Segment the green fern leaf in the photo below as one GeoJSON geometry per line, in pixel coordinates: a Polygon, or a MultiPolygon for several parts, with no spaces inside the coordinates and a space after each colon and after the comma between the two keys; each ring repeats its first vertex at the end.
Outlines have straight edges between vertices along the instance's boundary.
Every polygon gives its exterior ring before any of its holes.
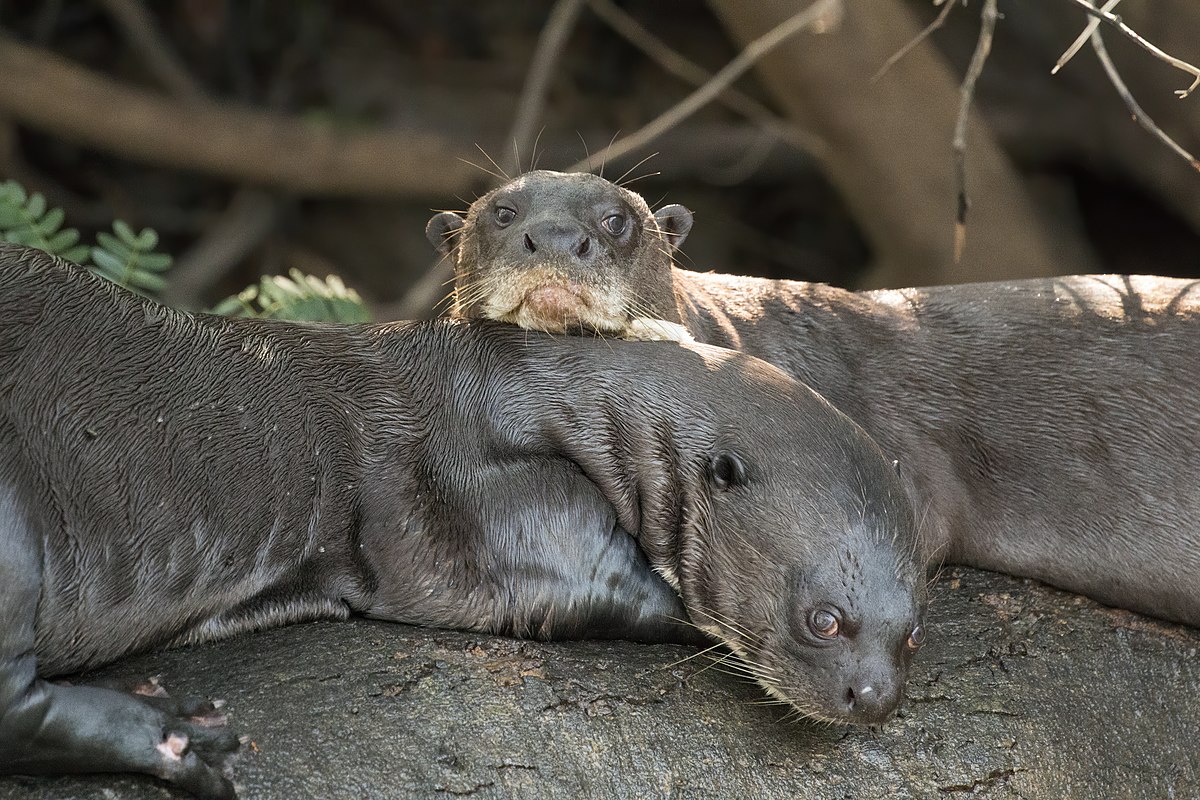
{"type": "Polygon", "coordinates": [[[257,285],[250,287],[238,295],[227,298],[214,307],[213,312],[234,316],[279,319],[298,321],[355,323],[370,321],[370,315],[360,296],[334,275],[324,280],[291,269],[288,276],[264,276],[257,285]]]}
{"type": "Polygon", "coordinates": [[[62,229],[65,218],[64,212],[58,208],[48,208],[46,200],[40,193],[28,194],[20,184],[11,180],[0,184],[0,240],[16,243],[36,248],[78,263],[85,263],[88,256],[88,248],[77,246],[79,235],[73,228],[62,229]]]}
{"type": "Polygon", "coordinates": [[[157,292],[165,288],[166,282],[160,274],[171,266],[172,260],[168,254],[151,252],[158,243],[158,234],[149,228],[135,234],[129,225],[121,220],[114,220],[113,233],[101,232],[97,234],[97,245],[91,249],[91,257],[98,273],[126,288],[136,291],[157,292]]]}

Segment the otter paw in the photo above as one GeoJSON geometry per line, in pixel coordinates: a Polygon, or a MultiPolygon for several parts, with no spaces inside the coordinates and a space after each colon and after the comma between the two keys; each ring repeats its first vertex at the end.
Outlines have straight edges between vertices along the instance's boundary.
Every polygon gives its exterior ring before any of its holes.
{"type": "Polygon", "coordinates": [[[232,766],[234,757],[240,745],[240,739],[223,726],[208,726],[192,723],[185,720],[168,718],[161,740],[156,746],[159,761],[153,774],[205,800],[234,800],[237,796],[232,780],[232,766]]]}

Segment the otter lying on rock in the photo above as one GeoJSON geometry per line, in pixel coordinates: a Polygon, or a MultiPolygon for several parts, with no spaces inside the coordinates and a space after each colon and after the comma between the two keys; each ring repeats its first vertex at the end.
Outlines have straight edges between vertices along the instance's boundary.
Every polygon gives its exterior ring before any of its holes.
{"type": "Polygon", "coordinates": [[[490,322],[341,326],[230,319],[180,313],[146,301],[38,251],[0,244],[0,652],[0,773],[136,772],[154,775],[205,799],[234,797],[225,759],[238,746],[212,705],[46,680],[156,646],[195,642],[297,621],[365,616],[414,624],[547,638],[600,636],[692,641],[694,627],[727,644],[749,675],[804,714],[837,722],[878,723],[898,706],[909,661],[923,638],[926,557],[897,471],[862,430],[813,392],[762,361],[712,347],[549,339],[490,322]]]}
{"type": "Polygon", "coordinates": [[[640,196],[594,175],[536,171],[520,177],[479,198],[464,217],[446,211],[433,217],[426,230],[433,245],[453,258],[456,271],[455,316],[494,319],[548,331],[583,330],[643,339],[641,319],[663,320],[667,338],[732,347],[775,363],[828,399],[905,465],[905,483],[935,558],[1032,578],[1164,619],[1200,626],[1200,369],[1200,282],[1151,277],[1086,276],[856,293],[818,284],[689,272],[673,267],[672,254],[691,230],[691,213],[676,204],[652,213],[640,196]]]}

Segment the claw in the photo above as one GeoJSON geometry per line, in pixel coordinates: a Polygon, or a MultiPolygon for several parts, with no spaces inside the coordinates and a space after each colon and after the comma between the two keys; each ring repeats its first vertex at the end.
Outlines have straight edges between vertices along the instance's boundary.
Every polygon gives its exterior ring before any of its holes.
{"type": "Polygon", "coordinates": [[[166,757],[170,761],[179,761],[187,753],[189,741],[187,735],[172,732],[168,734],[165,740],[157,745],[156,749],[166,757]]]}

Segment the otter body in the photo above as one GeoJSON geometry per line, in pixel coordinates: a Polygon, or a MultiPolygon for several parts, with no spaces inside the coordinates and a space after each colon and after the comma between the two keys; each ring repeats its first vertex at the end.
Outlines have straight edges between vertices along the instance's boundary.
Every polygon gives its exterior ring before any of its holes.
{"type": "Polygon", "coordinates": [[[355,614],[408,623],[549,638],[608,636],[653,640],[693,640],[685,616],[759,670],[765,688],[814,716],[845,722],[879,722],[897,706],[910,655],[919,643],[925,584],[912,511],[891,465],[860,429],[818,397],[768,364],[714,348],[552,340],[494,324],[307,325],[182,314],[141,299],[39,252],[0,244],[0,626],[0,772],[134,771],[155,775],[202,797],[234,796],[222,764],[237,740],[196,708],[96,687],[54,684],[45,679],[157,645],[204,640],[279,624],[355,614]],[[741,544],[752,531],[761,541],[749,557],[741,544]]]}
{"type": "MultiPolygon", "coordinates": [[[[655,317],[683,326],[689,337],[763,357],[799,378],[864,427],[888,454],[905,464],[906,485],[935,558],[1034,578],[1153,616],[1200,626],[1200,368],[1200,303],[1195,282],[1151,277],[1088,276],[859,293],[817,284],[690,272],[674,268],[672,255],[691,227],[691,213],[677,205],[652,213],[639,195],[591,175],[533,172],[479,198],[464,221],[436,215],[429,226],[431,240],[455,257],[460,317],[489,317],[498,283],[507,298],[558,296],[553,322],[618,334],[637,317],[655,317]],[[539,263],[554,261],[558,272],[547,275],[521,254],[527,224],[555,227],[560,254],[539,253],[539,263]],[[603,309],[574,310],[556,275],[594,287],[591,297],[611,298],[603,309]]],[[[526,302],[501,317],[530,327],[544,327],[539,304],[526,302]]]]}

